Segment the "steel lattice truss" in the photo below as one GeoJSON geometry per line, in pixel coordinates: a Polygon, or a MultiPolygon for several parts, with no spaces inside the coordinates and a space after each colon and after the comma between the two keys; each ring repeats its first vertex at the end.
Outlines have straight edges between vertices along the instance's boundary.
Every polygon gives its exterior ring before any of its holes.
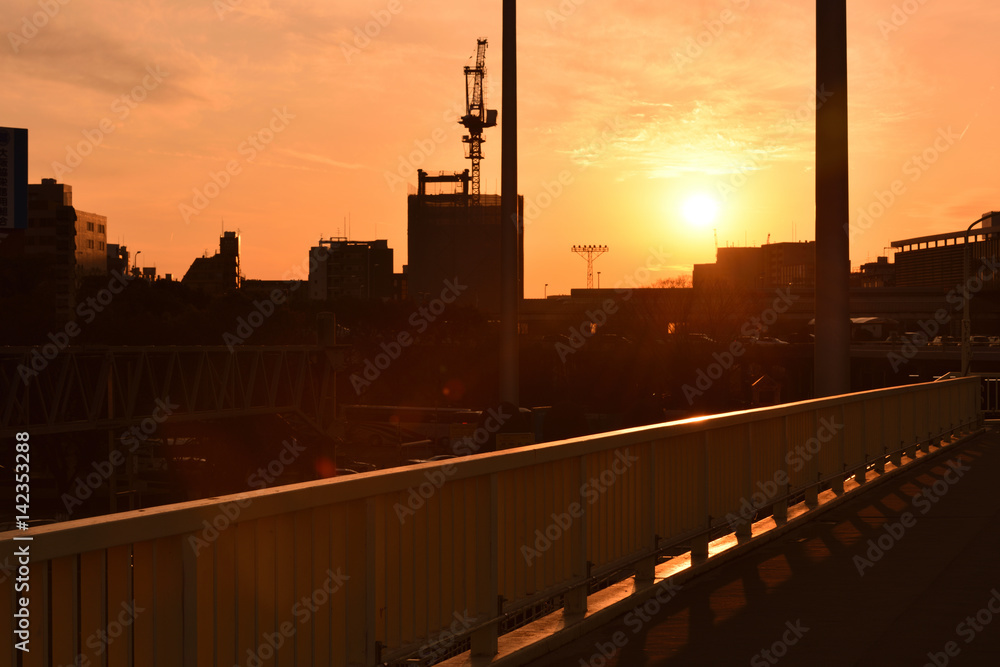
{"type": "Polygon", "coordinates": [[[284,412],[297,413],[316,426],[326,426],[334,416],[334,373],[341,364],[339,349],[314,346],[239,346],[233,351],[224,346],[116,347],[96,346],[64,349],[50,359],[43,357],[44,348],[0,348],[0,438],[22,430],[36,434],[120,428],[152,415],[157,406],[168,400],[174,407],[170,421],[183,421],[284,412]]]}

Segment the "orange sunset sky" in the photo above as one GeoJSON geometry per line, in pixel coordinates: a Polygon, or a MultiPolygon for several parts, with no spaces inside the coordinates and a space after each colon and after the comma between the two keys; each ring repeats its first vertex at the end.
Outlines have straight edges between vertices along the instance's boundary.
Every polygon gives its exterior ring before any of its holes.
{"type": "MultiPolygon", "coordinates": [[[[29,128],[31,183],[50,176],[73,186],[76,207],[108,216],[109,240],[142,251],[139,262],[180,278],[196,256],[215,253],[221,226],[242,232],[242,271],[247,278],[303,278],[308,249],[322,236],[344,235],[349,215],[352,239],[388,238],[398,270],[406,261],[406,193],[417,182],[412,169],[465,170],[459,117],[464,110],[464,65],[472,63],[477,37],[487,37],[488,107],[500,109],[498,128],[485,130],[483,191],[498,193],[503,119],[501,38],[500,1],[362,0],[343,2],[292,0],[4,0],[2,9],[0,125],[29,128]]],[[[692,264],[714,261],[713,229],[720,245],[813,239],[814,216],[814,2],[807,0],[717,0],[674,2],[627,0],[533,0],[519,3],[520,191],[526,197],[525,296],[538,297],[585,286],[585,261],[569,251],[573,244],[607,244],[611,251],[594,263],[606,288],[652,263],[652,280],[690,273],[692,264]],[[711,196],[719,205],[714,221],[685,215],[686,203],[698,194],[711,196]]],[[[962,228],[1000,203],[993,163],[1000,147],[996,118],[1000,5],[989,0],[857,0],[848,2],[851,146],[852,265],[874,260],[890,241],[962,228]]]]}

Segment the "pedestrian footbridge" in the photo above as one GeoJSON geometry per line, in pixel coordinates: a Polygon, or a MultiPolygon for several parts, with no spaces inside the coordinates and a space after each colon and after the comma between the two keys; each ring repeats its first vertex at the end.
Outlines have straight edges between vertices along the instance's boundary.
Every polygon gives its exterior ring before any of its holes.
{"type": "MultiPolygon", "coordinates": [[[[0,555],[29,552],[0,582],[0,607],[12,626],[0,632],[0,665],[269,665],[524,664],[586,634],[589,645],[564,648],[573,661],[546,664],[613,663],[628,646],[602,656],[588,633],[611,631],[604,643],[615,645],[613,620],[626,618],[647,628],[666,606],[697,590],[693,579],[711,576],[781,542],[803,525],[816,525],[845,503],[882,489],[929,457],[940,456],[982,430],[981,378],[969,377],[839,396],[643,427],[433,463],[262,490],[0,534],[0,555]]],[[[690,628],[704,628],[705,608],[689,600],[690,628]]],[[[789,615],[767,643],[801,631],[789,615]]],[[[815,607],[827,604],[826,591],[808,598],[815,607]]],[[[801,558],[801,547],[785,547],[789,558],[801,558]]],[[[867,596],[852,601],[863,612],[867,596]]],[[[630,658],[619,664],[645,664],[630,658]]]]}

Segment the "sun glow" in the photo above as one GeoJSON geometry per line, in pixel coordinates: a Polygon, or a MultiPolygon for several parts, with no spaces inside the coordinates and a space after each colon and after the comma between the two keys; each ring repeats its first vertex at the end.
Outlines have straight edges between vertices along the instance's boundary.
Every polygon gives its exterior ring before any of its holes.
{"type": "Polygon", "coordinates": [[[682,211],[685,219],[692,227],[704,228],[713,223],[718,215],[719,209],[719,203],[712,196],[702,193],[692,195],[685,200],[682,207],[682,211]]]}

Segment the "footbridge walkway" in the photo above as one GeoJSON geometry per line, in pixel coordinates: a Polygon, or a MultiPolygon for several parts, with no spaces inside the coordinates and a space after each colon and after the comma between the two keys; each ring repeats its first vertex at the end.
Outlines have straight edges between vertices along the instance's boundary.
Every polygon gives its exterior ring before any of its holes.
{"type": "MultiPolygon", "coordinates": [[[[963,444],[983,429],[980,378],[969,377],[839,396],[638,428],[330,480],[292,485],[0,534],[0,556],[16,554],[14,567],[0,578],[0,633],[0,662],[19,665],[277,665],[519,664],[543,657],[561,644],[592,632],[571,659],[641,664],[632,658],[663,633],[676,640],[682,622],[694,648],[730,641],[709,631],[726,609],[697,591],[754,599],[764,594],[753,576],[716,575],[724,585],[695,586],[706,568],[722,574],[745,558],[782,560],[788,568],[809,561],[822,548],[840,551],[850,568],[857,553],[871,561],[861,581],[892,570],[896,551],[878,559],[857,541],[836,547],[829,536],[845,520],[865,537],[866,514],[842,515],[853,496],[873,505],[886,527],[871,533],[878,548],[902,526],[915,534],[937,524],[919,518],[915,528],[890,513],[912,501],[884,495],[931,456],[938,462],[922,485],[951,484],[950,452],[988,451],[983,440],[963,444]],[[623,626],[630,641],[607,657],[595,652],[595,638],[610,637],[623,626]],[[640,603],[646,611],[644,643],[632,638],[628,614],[640,603]],[[686,605],[666,627],[653,621],[672,604],[686,605]],[[780,542],[796,530],[812,531],[801,542],[780,542]]],[[[821,623],[807,613],[825,610],[838,591],[820,586],[802,591],[803,611],[788,609],[776,627],[747,625],[761,650],[784,640],[792,652],[791,634],[821,623]]],[[[852,593],[852,610],[833,619],[844,632],[866,618],[873,598],[897,595],[903,580],[894,588],[852,593]]],[[[939,525],[942,542],[950,540],[950,526],[939,525]]],[[[818,571],[809,583],[821,584],[828,578],[818,571]]]]}

